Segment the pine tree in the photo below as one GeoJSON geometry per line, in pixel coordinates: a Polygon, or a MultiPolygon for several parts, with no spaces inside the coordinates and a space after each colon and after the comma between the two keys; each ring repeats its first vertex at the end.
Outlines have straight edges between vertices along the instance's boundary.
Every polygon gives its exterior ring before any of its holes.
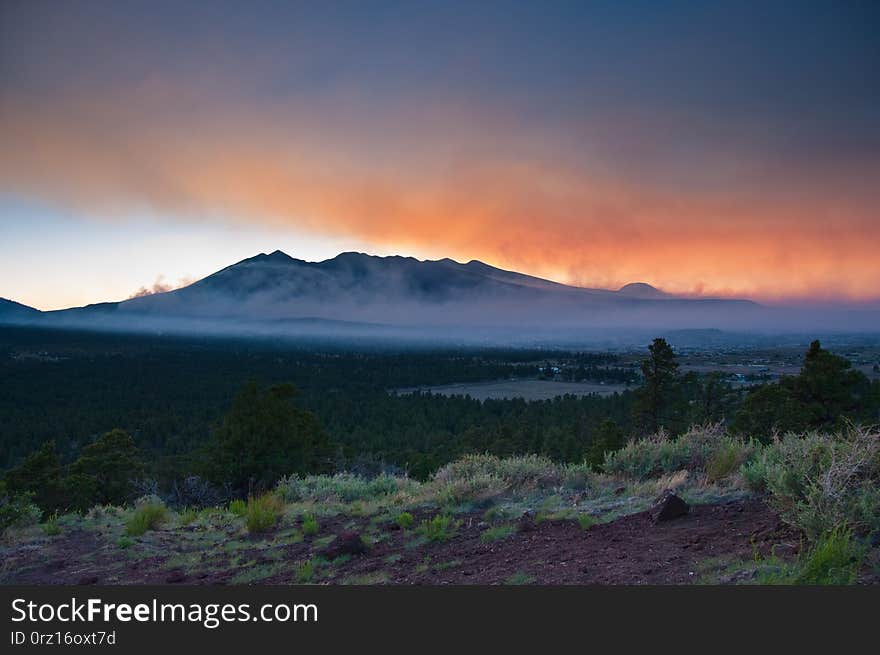
{"type": "Polygon", "coordinates": [[[215,431],[209,452],[209,475],[218,482],[231,484],[236,489],[249,492],[269,487],[284,475],[318,473],[328,471],[332,463],[334,452],[326,434],[313,413],[298,407],[292,402],[298,392],[293,385],[284,384],[263,388],[255,382],[248,382],[236,397],[231,408],[215,431]]]}
{"type": "Polygon", "coordinates": [[[641,369],[644,380],[638,392],[634,410],[635,423],[645,433],[653,433],[662,428],[674,431],[680,428],[682,393],[678,370],[679,366],[673,348],[662,338],[655,338],[649,349],[649,357],[641,363],[641,369]]]}
{"type": "Polygon", "coordinates": [[[62,489],[62,469],[55,448],[55,441],[47,441],[36,451],[31,454],[18,466],[8,471],[4,477],[7,493],[13,496],[31,494],[33,502],[47,515],[62,508],[65,504],[64,495],[62,489]]]}
{"type": "Polygon", "coordinates": [[[140,459],[138,449],[131,436],[123,430],[117,428],[104,434],[92,443],[83,448],[78,459],[70,465],[68,475],[63,482],[69,497],[70,506],[77,509],[84,510],[96,504],[120,505],[132,499],[134,489],[133,484],[143,473],[143,465],[140,459]]]}

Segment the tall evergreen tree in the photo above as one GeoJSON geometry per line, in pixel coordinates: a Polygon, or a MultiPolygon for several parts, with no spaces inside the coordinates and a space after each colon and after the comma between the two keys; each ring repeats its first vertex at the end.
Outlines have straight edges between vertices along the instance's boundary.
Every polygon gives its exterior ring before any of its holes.
{"type": "Polygon", "coordinates": [[[679,376],[679,365],[672,347],[662,338],[655,338],[649,348],[649,357],[641,363],[641,369],[644,380],[638,394],[634,409],[635,424],[645,433],[653,433],[663,428],[674,432],[681,428],[682,392],[679,376]]]}
{"type": "Polygon", "coordinates": [[[84,510],[96,504],[110,504],[119,505],[131,500],[134,492],[134,481],[143,475],[143,464],[140,458],[138,449],[132,437],[125,431],[117,428],[102,435],[92,443],[83,448],[77,460],[70,465],[68,475],[63,484],[69,496],[70,506],[77,509],[84,510]]]}
{"type": "Polygon", "coordinates": [[[264,388],[254,382],[249,382],[241,390],[215,432],[209,451],[209,475],[218,482],[228,483],[240,491],[250,491],[271,486],[284,475],[326,472],[331,467],[334,453],[326,434],[313,413],[296,406],[292,401],[298,392],[292,384],[282,384],[264,388]]]}
{"type": "Polygon", "coordinates": [[[62,468],[57,455],[54,441],[48,441],[30,455],[18,466],[8,471],[4,477],[7,493],[13,496],[32,494],[32,500],[45,514],[49,514],[64,507],[65,501],[62,489],[62,468]]]}
{"type": "Polygon", "coordinates": [[[587,455],[587,462],[595,468],[601,468],[604,462],[606,453],[613,452],[622,448],[626,442],[623,430],[618,425],[613,419],[608,418],[603,421],[596,434],[587,455]]]}

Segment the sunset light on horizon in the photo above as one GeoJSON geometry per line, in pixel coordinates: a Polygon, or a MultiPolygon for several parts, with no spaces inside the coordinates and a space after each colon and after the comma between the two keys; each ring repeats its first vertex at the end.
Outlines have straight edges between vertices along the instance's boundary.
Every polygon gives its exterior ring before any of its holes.
{"type": "Polygon", "coordinates": [[[536,3],[343,3],[332,6],[264,2],[239,4],[8,2],[0,10],[0,296],[45,310],[127,298],[140,289],[185,284],[259,252],[283,251],[302,260],[324,260],[346,250],[481,262],[582,287],[614,289],[642,281],[674,294],[749,298],[766,303],[873,303],[880,300],[880,99],[876,3],[856,3],[844,14],[831,2],[807,2],[796,21],[785,3],[767,3],[759,12],[731,3],[564,3],[552,14],[536,3]]]}

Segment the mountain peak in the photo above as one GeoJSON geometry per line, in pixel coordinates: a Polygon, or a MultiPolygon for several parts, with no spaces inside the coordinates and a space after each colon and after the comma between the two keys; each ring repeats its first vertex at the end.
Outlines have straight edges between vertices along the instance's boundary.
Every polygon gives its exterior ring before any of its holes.
{"type": "Polygon", "coordinates": [[[265,259],[273,261],[292,261],[293,258],[279,249],[277,249],[271,253],[267,255],[262,255],[265,259]]]}
{"type": "Polygon", "coordinates": [[[7,316],[17,315],[22,316],[33,315],[37,315],[41,313],[39,310],[6,298],[0,297],[0,315],[7,316]]]}
{"type": "Polygon", "coordinates": [[[262,262],[265,263],[290,263],[299,261],[284,252],[280,250],[276,250],[268,254],[264,253],[260,253],[254,256],[245,259],[237,264],[262,262]]]}
{"type": "Polygon", "coordinates": [[[668,295],[655,287],[647,283],[641,282],[633,282],[625,285],[618,290],[619,294],[637,298],[662,298],[668,295]]]}

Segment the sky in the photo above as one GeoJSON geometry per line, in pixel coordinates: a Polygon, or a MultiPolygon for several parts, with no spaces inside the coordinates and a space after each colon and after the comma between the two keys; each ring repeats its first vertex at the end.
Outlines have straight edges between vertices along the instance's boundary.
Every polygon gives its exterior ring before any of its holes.
{"type": "Polygon", "coordinates": [[[747,297],[768,303],[873,302],[880,299],[880,81],[880,4],[873,2],[423,2],[175,2],[5,0],[0,6],[0,295],[44,310],[126,298],[136,293],[182,285],[259,252],[282,250],[295,257],[318,261],[348,250],[487,263],[583,286],[613,288],[638,280],[681,294],[747,297]]]}

